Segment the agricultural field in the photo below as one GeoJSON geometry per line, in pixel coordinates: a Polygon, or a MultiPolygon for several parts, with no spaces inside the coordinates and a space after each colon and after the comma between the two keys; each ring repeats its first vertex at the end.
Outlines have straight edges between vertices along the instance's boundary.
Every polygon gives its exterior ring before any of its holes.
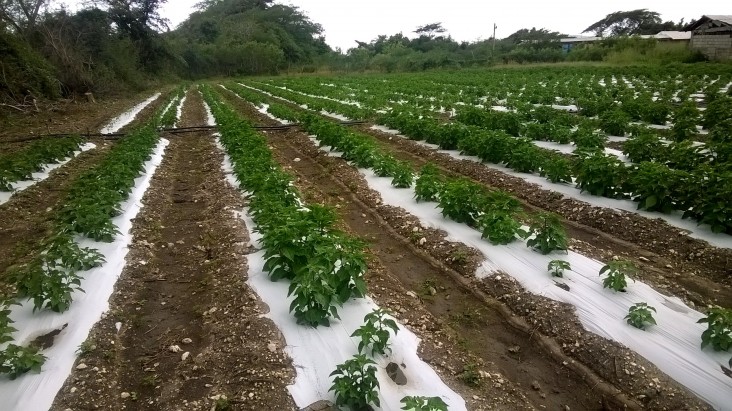
{"type": "Polygon", "coordinates": [[[246,78],[181,85],[152,91],[111,114],[109,106],[79,118],[76,128],[46,130],[19,122],[0,136],[0,410],[138,409],[151,410],[572,410],[732,410],[732,72],[711,64],[649,68],[589,67],[519,68],[411,74],[246,78]]]}

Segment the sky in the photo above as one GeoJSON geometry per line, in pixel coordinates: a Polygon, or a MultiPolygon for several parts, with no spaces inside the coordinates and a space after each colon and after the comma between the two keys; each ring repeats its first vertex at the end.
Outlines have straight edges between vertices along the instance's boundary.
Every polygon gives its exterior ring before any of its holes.
{"type": "MultiPolygon", "coordinates": [[[[526,0],[493,1],[487,0],[449,0],[445,1],[409,0],[280,0],[276,2],[297,7],[313,21],[322,25],[327,42],[332,48],[340,47],[343,51],[356,46],[355,40],[368,42],[381,34],[392,35],[400,32],[412,38],[415,27],[440,21],[448,34],[458,41],[474,41],[491,37],[494,23],[498,26],[496,33],[497,38],[503,38],[522,28],[544,28],[570,35],[576,35],[593,23],[613,12],[644,8],[660,13],[663,20],[697,19],[705,14],[732,14],[732,3],[728,0],[709,0],[693,1],[671,0],[615,0],[609,1],[575,0],[556,0],[552,1],[526,0]]],[[[199,0],[168,0],[161,11],[162,15],[170,20],[172,29],[187,18],[199,0]]],[[[66,0],[71,4],[81,2],[78,0],[66,0]]]]}

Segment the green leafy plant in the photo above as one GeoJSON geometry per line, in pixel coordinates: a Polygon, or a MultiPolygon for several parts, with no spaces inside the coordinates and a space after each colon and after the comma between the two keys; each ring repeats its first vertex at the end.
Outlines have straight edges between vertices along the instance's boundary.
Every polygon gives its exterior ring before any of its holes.
{"type": "Polygon", "coordinates": [[[47,262],[42,259],[36,259],[13,270],[19,296],[32,299],[34,303],[34,311],[46,308],[56,312],[63,312],[68,309],[72,301],[72,293],[77,289],[83,291],[80,286],[82,280],[75,271],[70,271],[61,266],[56,265],[52,262],[47,262]]]}
{"type": "Polygon", "coordinates": [[[732,119],[732,98],[724,96],[720,96],[709,102],[706,109],[703,113],[702,124],[706,129],[711,129],[726,120],[732,119]]]}
{"type": "Polygon", "coordinates": [[[630,117],[620,109],[615,109],[603,113],[600,118],[602,130],[609,135],[620,136],[624,136],[629,127],[630,117]]]}
{"type": "Polygon", "coordinates": [[[34,347],[24,347],[13,344],[9,344],[3,351],[0,351],[0,374],[6,375],[12,380],[23,374],[31,371],[36,372],[40,372],[42,366],[46,359],[44,355],[38,353],[38,349],[34,347]]]}
{"type": "Polygon", "coordinates": [[[652,161],[658,159],[665,148],[660,139],[656,134],[649,131],[641,132],[632,138],[630,138],[623,143],[623,152],[632,162],[637,163],[645,161],[652,161]]]}
{"type": "Polygon", "coordinates": [[[572,182],[572,165],[570,161],[558,154],[546,154],[544,157],[540,170],[540,175],[547,178],[550,181],[554,183],[565,182],[572,182]]]}
{"type": "Polygon", "coordinates": [[[423,166],[417,179],[415,185],[415,199],[418,201],[436,201],[444,183],[436,166],[431,163],[428,163],[423,166]]]}
{"type": "Polygon", "coordinates": [[[628,324],[629,324],[636,328],[644,330],[648,324],[655,325],[657,324],[653,316],[652,312],[656,312],[655,308],[647,305],[647,303],[637,303],[630,307],[628,315],[625,318],[628,324]]]}
{"type": "Polygon", "coordinates": [[[629,186],[633,188],[633,200],[638,202],[638,208],[653,211],[658,211],[666,213],[678,208],[677,201],[679,197],[679,193],[683,188],[689,179],[689,173],[679,170],[674,170],[662,164],[651,162],[642,162],[630,176],[628,181],[629,186]]]}
{"type": "Polygon", "coordinates": [[[701,347],[702,349],[709,345],[716,351],[728,351],[732,346],[732,310],[720,307],[710,307],[707,312],[707,316],[699,320],[698,323],[707,323],[707,328],[701,335],[702,340],[701,347]]]}
{"type": "Polygon", "coordinates": [[[414,174],[409,163],[404,161],[397,161],[393,166],[390,174],[393,178],[391,183],[394,187],[401,188],[407,188],[411,187],[414,181],[414,174]]]}
{"type": "Polygon", "coordinates": [[[439,206],[442,210],[442,214],[460,223],[466,223],[470,225],[474,225],[486,200],[483,188],[467,179],[462,178],[450,181],[443,185],[442,189],[439,195],[439,206]]]}
{"type": "Polygon", "coordinates": [[[674,113],[673,125],[671,129],[671,134],[675,141],[682,141],[688,139],[697,132],[696,125],[699,121],[699,112],[695,104],[687,101],[682,104],[674,113]]]}
{"type": "Polygon", "coordinates": [[[389,348],[390,329],[395,334],[399,331],[398,327],[396,323],[393,319],[387,317],[387,313],[382,309],[377,309],[368,314],[364,318],[364,324],[351,335],[351,337],[359,337],[360,341],[358,346],[358,350],[360,354],[366,347],[371,346],[371,355],[379,354],[384,355],[389,348]]]}
{"type": "Polygon", "coordinates": [[[601,149],[603,148],[607,140],[606,136],[599,133],[590,125],[583,124],[572,134],[572,141],[578,149],[584,150],[601,149]]]}
{"type": "Polygon", "coordinates": [[[567,250],[568,244],[568,238],[565,230],[560,221],[559,217],[551,213],[540,213],[535,216],[529,228],[529,232],[533,237],[527,241],[527,246],[535,249],[544,255],[556,250],[567,250]]]}
{"type": "Polygon", "coordinates": [[[478,369],[478,365],[473,363],[468,364],[464,365],[463,370],[458,376],[460,380],[469,385],[474,387],[480,385],[481,380],[481,376],[478,369]]]}
{"type": "Polygon", "coordinates": [[[376,377],[376,369],[375,362],[369,359],[364,354],[359,354],[337,366],[335,371],[330,374],[331,377],[335,376],[333,384],[328,391],[334,391],[336,398],[336,405],[350,407],[351,410],[360,410],[371,404],[376,406],[380,406],[380,401],[378,395],[379,382],[376,377]]]}
{"type": "Polygon", "coordinates": [[[526,173],[532,173],[539,169],[540,165],[542,162],[542,156],[539,148],[533,144],[530,140],[524,139],[513,139],[511,146],[505,157],[506,166],[516,171],[526,173]]]}
{"type": "Polygon", "coordinates": [[[11,336],[13,332],[18,330],[14,328],[10,324],[14,323],[10,318],[11,311],[10,306],[19,304],[12,302],[8,300],[0,300],[0,345],[13,340],[11,336]]]}
{"type": "Polygon", "coordinates": [[[564,270],[571,270],[571,266],[568,261],[560,260],[553,260],[549,262],[547,269],[553,277],[560,277],[560,278],[564,276],[564,270]]]}
{"type": "Polygon", "coordinates": [[[628,172],[624,164],[617,157],[610,155],[606,155],[602,152],[598,152],[579,158],[575,164],[575,174],[577,187],[594,195],[610,197],[611,198],[622,197],[624,190],[624,185],[627,178],[628,172]]]}
{"type": "Polygon", "coordinates": [[[448,411],[448,405],[439,397],[412,396],[408,396],[401,399],[401,403],[403,404],[402,410],[421,411],[448,411]]]}
{"type": "Polygon", "coordinates": [[[522,227],[521,223],[514,218],[510,213],[495,210],[491,210],[481,215],[478,224],[482,234],[482,238],[487,239],[493,244],[508,244],[516,239],[516,235],[524,239],[528,234],[522,227]]]}
{"type": "Polygon", "coordinates": [[[637,269],[632,262],[625,260],[614,260],[609,262],[601,268],[599,275],[607,274],[603,281],[603,288],[609,288],[617,292],[624,292],[627,286],[627,277],[636,273],[637,269]]]}

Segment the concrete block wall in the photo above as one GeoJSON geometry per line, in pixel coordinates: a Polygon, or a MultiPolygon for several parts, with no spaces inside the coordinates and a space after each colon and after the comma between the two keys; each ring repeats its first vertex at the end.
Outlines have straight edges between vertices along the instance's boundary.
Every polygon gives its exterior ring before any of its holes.
{"type": "Polygon", "coordinates": [[[725,60],[732,60],[732,34],[725,34],[723,35],[692,35],[690,45],[692,49],[698,49],[710,59],[725,60]]]}

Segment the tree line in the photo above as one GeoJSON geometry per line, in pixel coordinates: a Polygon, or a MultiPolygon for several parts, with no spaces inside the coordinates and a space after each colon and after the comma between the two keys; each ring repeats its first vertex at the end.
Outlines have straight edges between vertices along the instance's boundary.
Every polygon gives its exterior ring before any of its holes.
{"type": "Polygon", "coordinates": [[[322,35],[323,29],[295,7],[277,4],[270,0],[203,0],[197,4],[197,10],[175,30],[170,29],[168,21],[160,16],[160,8],[167,0],[88,0],[80,10],[72,12],[58,5],[54,0],[0,0],[0,103],[22,110],[33,98],[54,98],[86,93],[108,94],[146,88],[172,79],[274,73],[296,65],[311,63],[316,56],[331,52],[322,35]]]}
{"type": "Polygon", "coordinates": [[[381,35],[369,41],[357,41],[357,46],[348,50],[331,49],[325,41],[322,27],[296,7],[276,3],[272,0],[202,0],[187,20],[173,30],[160,14],[160,8],[168,0],[86,0],[82,9],[72,12],[58,6],[55,0],[0,0],[0,104],[21,109],[35,98],[54,98],[86,93],[107,94],[132,90],[142,90],[155,84],[181,79],[277,73],[284,71],[413,71],[440,68],[458,68],[505,63],[559,62],[569,59],[602,60],[612,53],[629,49],[647,52],[655,47],[655,42],[618,40],[617,36],[630,36],[684,28],[684,22],[663,22],[658,14],[644,9],[612,13],[588,27],[585,31],[610,37],[608,41],[568,55],[562,51],[559,41],[565,34],[541,28],[521,29],[502,39],[489,38],[472,42],[458,42],[450,36],[439,21],[416,27],[411,38],[403,34],[381,35]]]}

